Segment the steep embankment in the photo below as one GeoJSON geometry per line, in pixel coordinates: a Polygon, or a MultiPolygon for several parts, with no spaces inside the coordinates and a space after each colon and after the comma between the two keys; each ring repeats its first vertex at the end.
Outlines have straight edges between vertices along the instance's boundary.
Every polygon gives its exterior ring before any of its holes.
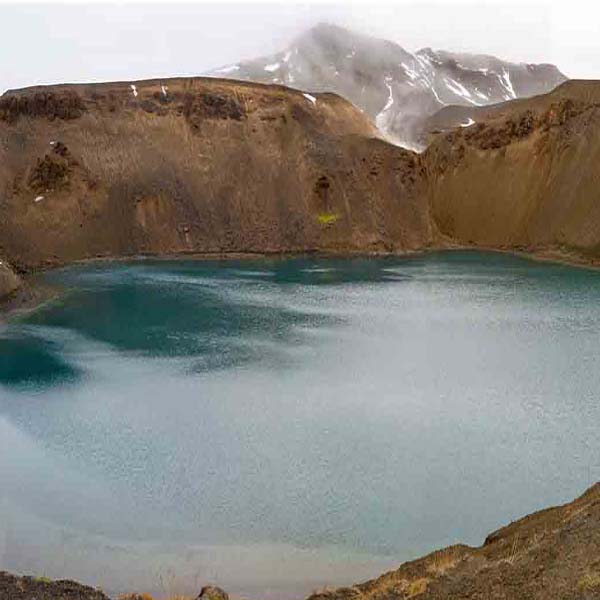
{"type": "Polygon", "coordinates": [[[341,98],[330,94],[310,95],[280,87],[200,78],[124,83],[33,88],[5,94],[0,101],[0,255],[24,270],[97,256],[119,256],[143,253],[264,252],[328,250],[344,251],[401,250],[420,248],[431,241],[419,156],[376,139],[375,129],[363,113],[341,98]]]}
{"type": "Polygon", "coordinates": [[[600,258],[600,153],[600,82],[573,81],[564,84],[552,93],[527,100],[519,100],[479,111],[476,117],[477,123],[442,134],[435,139],[423,158],[428,170],[429,199],[433,217],[440,231],[458,244],[549,253],[592,262],[600,258]]]}
{"type": "MultiPolygon", "coordinates": [[[[350,587],[313,594],[308,600],[405,600],[412,597],[421,600],[527,600],[591,600],[600,597],[600,483],[597,483],[579,498],[569,504],[540,511],[513,523],[489,535],[480,548],[458,545],[434,552],[422,558],[402,565],[396,570],[385,574],[377,579],[350,587]]],[[[9,600],[109,600],[102,592],[68,581],[52,582],[29,577],[17,577],[0,571],[0,598],[9,600]]],[[[217,588],[205,587],[197,600],[228,600],[227,595],[217,588]]],[[[128,597],[132,600],[142,600],[135,594],[128,597]]]]}
{"type": "MultiPolygon", "coordinates": [[[[600,171],[600,82],[568,82],[546,95],[476,109],[471,126],[450,128],[434,136],[426,153],[419,155],[378,140],[374,126],[362,112],[338,96],[305,94],[282,87],[203,78],[26,89],[0,97],[0,257],[21,272],[80,259],[141,254],[328,251],[347,252],[399,252],[433,247],[466,246],[528,251],[593,263],[600,258],[600,171]]],[[[438,130],[455,124],[464,117],[456,107],[437,116],[438,130]]]]}

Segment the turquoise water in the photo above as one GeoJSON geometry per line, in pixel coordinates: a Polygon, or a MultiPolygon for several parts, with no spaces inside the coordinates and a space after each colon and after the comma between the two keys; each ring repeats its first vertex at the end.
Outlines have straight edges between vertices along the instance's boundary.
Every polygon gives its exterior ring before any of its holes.
{"type": "Polygon", "coordinates": [[[242,261],[150,261],[79,266],[48,273],[46,279],[66,289],[60,300],[0,329],[0,569],[81,579],[115,593],[134,589],[159,594],[192,593],[209,580],[245,597],[301,598],[323,584],[342,585],[372,576],[404,560],[457,541],[479,544],[490,530],[537,508],[571,499],[600,477],[600,344],[600,273],[494,254],[460,252],[435,254],[407,259],[290,259],[242,261]]]}

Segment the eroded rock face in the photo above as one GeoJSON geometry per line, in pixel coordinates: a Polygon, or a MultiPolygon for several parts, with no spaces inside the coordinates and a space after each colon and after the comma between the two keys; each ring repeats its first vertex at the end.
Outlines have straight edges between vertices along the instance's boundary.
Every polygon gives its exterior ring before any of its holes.
{"type": "Polygon", "coordinates": [[[79,94],[71,90],[64,91],[41,91],[25,95],[16,95],[10,94],[0,97],[0,121],[15,122],[21,117],[44,117],[50,119],[60,119],[65,120],[79,118],[86,109],[85,103],[79,94]]]}
{"type": "Polygon", "coordinates": [[[475,123],[443,133],[433,140],[424,157],[428,172],[429,198],[433,218],[439,232],[460,245],[559,253],[592,262],[600,258],[600,205],[598,201],[597,166],[600,162],[600,84],[596,82],[572,82],[564,84],[550,94],[525,101],[521,100],[489,109],[480,109],[475,123]]]}

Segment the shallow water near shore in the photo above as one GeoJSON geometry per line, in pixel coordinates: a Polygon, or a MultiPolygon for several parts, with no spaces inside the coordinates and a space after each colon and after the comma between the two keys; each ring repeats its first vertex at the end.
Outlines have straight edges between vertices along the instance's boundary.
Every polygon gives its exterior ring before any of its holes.
{"type": "Polygon", "coordinates": [[[111,592],[146,591],[160,595],[197,592],[203,583],[215,583],[240,596],[284,600],[303,597],[319,586],[349,584],[375,575],[405,560],[459,541],[478,545],[491,530],[541,507],[567,501],[600,478],[600,351],[600,273],[491,253],[451,252],[408,258],[298,258],[231,261],[149,261],[82,265],[47,273],[46,281],[66,288],[60,300],[0,329],[0,569],[46,576],[76,578],[111,592]]]}

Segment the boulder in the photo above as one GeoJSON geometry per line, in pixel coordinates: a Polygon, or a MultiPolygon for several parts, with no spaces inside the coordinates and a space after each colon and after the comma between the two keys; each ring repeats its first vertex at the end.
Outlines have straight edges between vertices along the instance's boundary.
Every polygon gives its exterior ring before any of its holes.
{"type": "Polygon", "coordinates": [[[21,280],[4,260],[0,259],[0,301],[12,293],[21,285],[21,280]]]}
{"type": "Polygon", "coordinates": [[[218,587],[214,586],[204,586],[196,600],[229,600],[229,596],[225,591],[218,587]]]}

